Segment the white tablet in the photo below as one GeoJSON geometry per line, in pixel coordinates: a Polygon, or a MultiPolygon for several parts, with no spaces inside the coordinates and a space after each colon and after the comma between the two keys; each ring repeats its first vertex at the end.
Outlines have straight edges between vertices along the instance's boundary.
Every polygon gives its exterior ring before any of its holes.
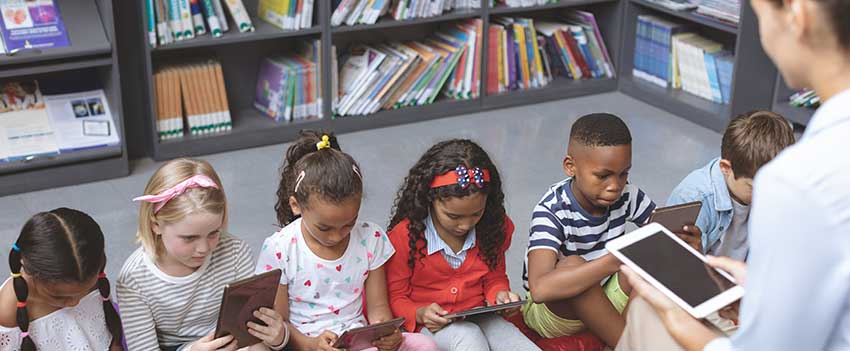
{"type": "Polygon", "coordinates": [[[710,267],[705,261],[705,257],[658,223],[651,223],[643,227],[607,243],[606,247],[612,254],[688,312],[696,318],[703,318],[712,313],[741,298],[745,290],[736,284],[731,276],[724,272],[710,267]]]}

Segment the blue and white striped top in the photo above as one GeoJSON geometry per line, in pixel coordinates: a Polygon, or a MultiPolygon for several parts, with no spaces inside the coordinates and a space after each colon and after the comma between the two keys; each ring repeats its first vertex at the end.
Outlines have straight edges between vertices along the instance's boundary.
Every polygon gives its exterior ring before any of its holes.
{"type": "Polygon", "coordinates": [[[532,215],[529,242],[523,273],[524,286],[528,291],[528,252],[539,249],[548,249],[558,252],[560,256],[578,255],[590,262],[608,253],[605,247],[606,243],[624,234],[626,229],[626,221],[641,225],[647,221],[656,206],[643,191],[631,184],[627,184],[619,200],[610,207],[608,213],[599,217],[591,215],[579,205],[570,188],[571,177],[551,186],[551,187],[535,207],[532,215]]]}

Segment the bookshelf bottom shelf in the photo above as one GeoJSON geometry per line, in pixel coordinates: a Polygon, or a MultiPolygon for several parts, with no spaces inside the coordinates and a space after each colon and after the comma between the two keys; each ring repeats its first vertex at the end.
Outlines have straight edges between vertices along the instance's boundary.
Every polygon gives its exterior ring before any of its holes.
{"type": "Polygon", "coordinates": [[[701,126],[720,132],[725,129],[731,117],[731,105],[719,104],[696,96],[681,90],[676,90],[669,88],[663,88],[659,86],[634,77],[629,74],[621,77],[619,83],[620,91],[632,97],[686,119],[701,126]]]}

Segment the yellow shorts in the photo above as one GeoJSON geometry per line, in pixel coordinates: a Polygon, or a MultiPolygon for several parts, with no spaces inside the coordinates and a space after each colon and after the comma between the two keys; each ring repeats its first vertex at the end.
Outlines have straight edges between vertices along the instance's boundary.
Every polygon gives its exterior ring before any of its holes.
{"type": "MultiPolygon", "coordinates": [[[[568,335],[574,335],[586,329],[583,322],[579,320],[571,320],[563,318],[550,311],[546,305],[542,303],[534,303],[529,292],[527,295],[527,303],[521,308],[524,318],[525,323],[543,337],[548,338],[553,338],[568,335]]],[[[628,302],[629,298],[622,290],[619,283],[619,274],[614,274],[610,278],[603,286],[603,291],[618,312],[622,313],[628,302]]]]}

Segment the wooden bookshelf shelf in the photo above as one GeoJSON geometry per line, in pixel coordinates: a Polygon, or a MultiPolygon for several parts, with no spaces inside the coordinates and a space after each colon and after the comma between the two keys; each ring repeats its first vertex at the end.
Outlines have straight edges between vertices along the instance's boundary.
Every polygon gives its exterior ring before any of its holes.
{"type": "Polygon", "coordinates": [[[586,5],[600,3],[611,2],[615,2],[618,0],[563,0],[557,3],[548,4],[540,6],[520,7],[497,6],[497,7],[489,9],[489,14],[494,15],[507,15],[520,14],[524,13],[542,11],[559,9],[586,5]]]}
{"type": "MultiPolygon", "coordinates": [[[[755,78],[767,74],[774,68],[759,47],[754,15],[745,3],[742,9],[741,23],[738,27],[686,12],[671,11],[644,0],[567,0],[541,6],[512,8],[503,6],[489,7],[490,0],[482,0],[482,9],[452,11],[441,16],[403,21],[397,21],[385,16],[373,25],[330,26],[331,1],[316,1],[314,28],[286,33],[256,18],[252,18],[257,32],[240,34],[231,31],[222,38],[198,38],[150,50],[144,43],[145,14],[143,2],[120,2],[136,25],[125,33],[126,42],[133,42],[128,59],[136,78],[125,85],[126,95],[135,97],[128,105],[134,105],[138,115],[129,119],[141,124],[133,127],[146,131],[143,140],[144,153],[158,160],[181,156],[193,156],[285,142],[294,139],[301,128],[325,128],[340,133],[414,122],[455,115],[614,91],[620,91],[712,129],[722,130],[732,114],[747,109],[770,107],[774,101],[772,89],[774,81],[760,82],[755,78]],[[522,16],[534,18],[551,18],[562,10],[576,8],[594,12],[617,74],[616,78],[578,81],[559,79],[540,89],[508,92],[465,101],[440,100],[430,105],[379,112],[373,115],[330,118],[330,65],[323,65],[322,72],[325,119],[290,122],[275,122],[262,115],[252,107],[258,59],[274,48],[285,51],[289,42],[270,39],[320,39],[324,60],[329,60],[332,45],[338,45],[339,55],[349,43],[415,39],[428,34],[441,23],[474,18],[481,19],[487,34],[493,16],[522,16]],[[683,92],[665,89],[631,78],[636,16],[646,12],[686,21],[719,37],[737,53],[736,64],[733,102],[728,105],[717,104],[683,92]],[[180,59],[199,47],[222,57],[234,129],[229,133],[204,136],[186,136],[181,139],[161,141],[156,137],[153,89],[150,83],[154,67],[168,60],[180,59]],[[165,54],[176,51],[179,55],[165,54]]],[[[481,90],[486,87],[487,39],[482,47],[481,90]]],[[[243,0],[250,15],[256,16],[257,0],[243,0]]]]}
{"type": "Polygon", "coordinates": [[[112,0],[63,0],[56,1],[71,46],[37,51],[23,51],[11,56],[0,56],[0,79],[51,79],[62,78],[73,81],[83,75],[86,80],[80,86],[94,86],[104,90],[115,123],[114,132],[119,134],[119,145],[83,150],[8,162],[0,162],[0,196],[119,177],[129,174],[129,167],[125,135],[123,108],[117,48],[111,44],[115,36],[112,0]]]}
{"type": "Polygon", "coordinates": [[[232,44],[260,41],[265,40],[316,35],[321,33],[321,28],[317,26],[302,30],[287,31],[257,19],[254,23],[255,30],[252,32],[244,32],[240,33],[237,29],[232,28],[217,39],[208,34],[194,38],[172,43],[167,45],[158,46],[152,49],[153,52],[161,52],[209,47],[232,44]]]}
{"type": "Polygon", "coordinates": [[[738,31],[738,27],[735,25],[716,20],[696,14],[691,11],[676,11],[654,3],[647,0],[628,0],[635,4],[655,11],[664,13],[670,16],[701,26],[706,26],[733,35],[737,35],[738,31]]]}
{"type": "Polygon", "coordinates": [[[554,100],[617,91],[617,79],[590,79],[577,81],[563,78],[554,80],[544,87],[535,89],[511,91],[495,95],[489,95],[484,97],[484,107],[489,109],[509,107],[554,100]]]}
{"type": "Polygon", "coordinates": [[[626,74],[619,81],[620,90],[625,93],[649,104],[665,110],[684,118],[704,127],[715,130],[723,130],[731,117],[731,106],[713,102],[680,90],[669,88],[664,88],[654,84],[626,74]]]}
{"type": "Polygon", "coordinates": [[[363,31],[376,30],[381,30],[421,24],[451,21],[480,17],[482,14],[482,10],[456,10],[449,13],[439,16],[398,21],[388,16],[382,17],[377,23],[369,25],[361,24],[351,26],[343,25],[331,28],[333,33],[342,33],[363,31]]]}

